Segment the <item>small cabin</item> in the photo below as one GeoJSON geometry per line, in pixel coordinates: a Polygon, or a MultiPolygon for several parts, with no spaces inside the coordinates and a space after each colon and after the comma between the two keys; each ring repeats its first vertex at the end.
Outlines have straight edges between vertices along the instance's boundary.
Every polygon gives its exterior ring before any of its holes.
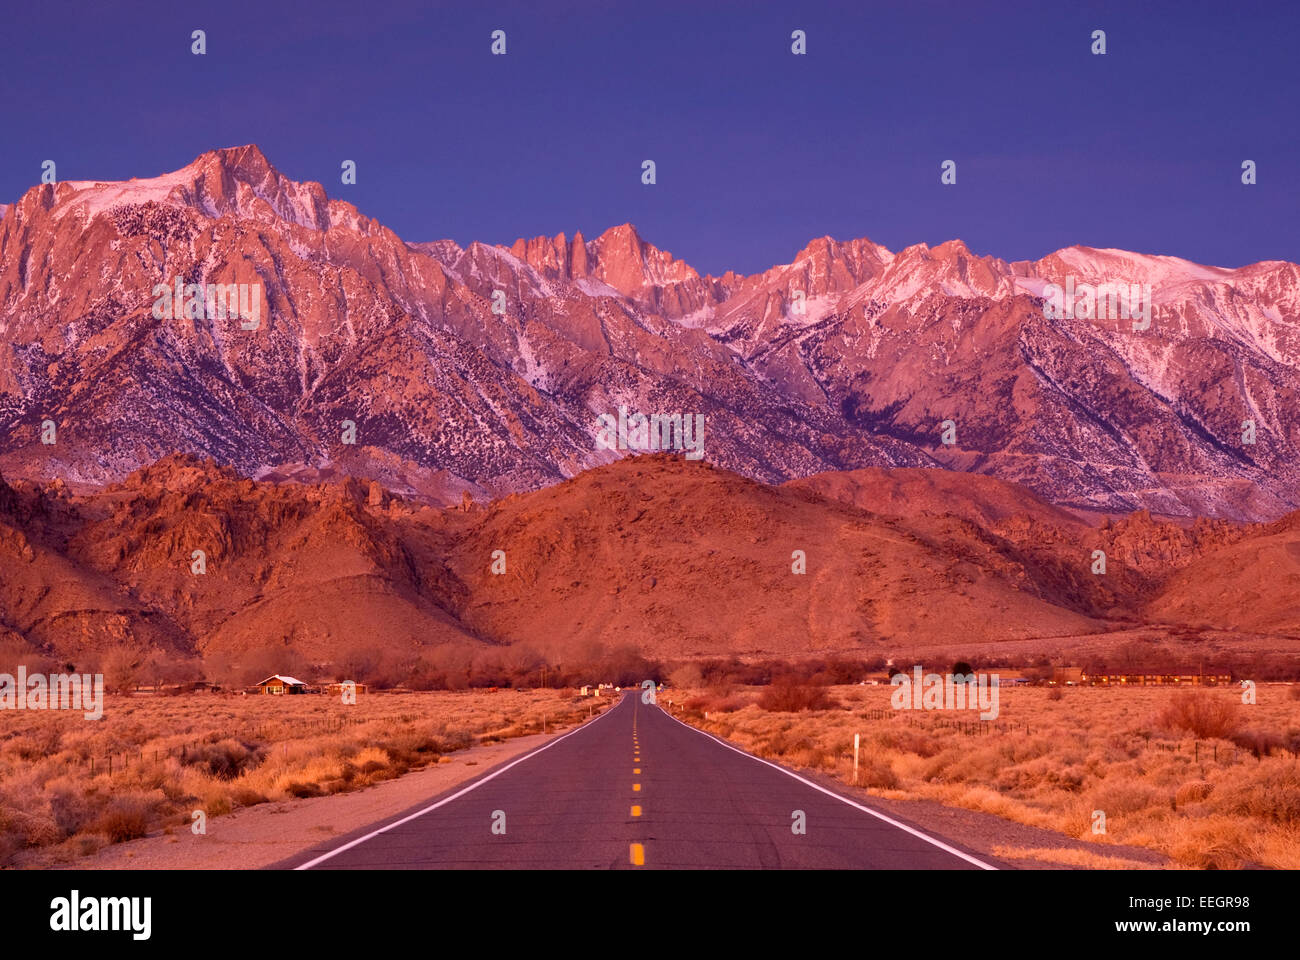
{"type": "Polygon", "coordinates": [[[214,682],[203,680],[196,680],[184,682],[178,685],[179,691],[183,693],[213,693],[221,691],[221,687],[214,682]]]}
{"type": "Polygon", "coordinates": [[[270,695],[283,695],[304,694],[308,692],[308,686],[305,682],[289,676],[279,675],[274,675],[261,681],[255,685],[259,693],[270,695]]]}

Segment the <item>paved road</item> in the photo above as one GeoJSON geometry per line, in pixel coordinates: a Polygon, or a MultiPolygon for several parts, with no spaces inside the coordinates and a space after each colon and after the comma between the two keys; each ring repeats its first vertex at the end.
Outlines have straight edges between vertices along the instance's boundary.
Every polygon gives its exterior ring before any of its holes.
{"type": "Polygon", "coordinates": [[[403,815],[340,839],[278,865],[300,869],[591,868],[649,868],[993,869],[988,861],[869,810],[775,765],[746,754],[671,717],[633,691],[599,717],[541,747],[403,815]],[[796,811],[802,811],[806,833],[795,834],[796,811]]]}

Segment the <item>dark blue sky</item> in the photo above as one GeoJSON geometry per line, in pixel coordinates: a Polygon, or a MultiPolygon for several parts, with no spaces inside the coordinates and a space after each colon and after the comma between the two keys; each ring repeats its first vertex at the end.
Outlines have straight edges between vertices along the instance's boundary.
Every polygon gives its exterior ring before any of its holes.
{"type": "Polygon", "coordinates": [[[706,272],[756,271],[787,260],[811,238],[867,236],[892,248],[959,237],[977,251],[1011,259],[1034,258],[1071,243],[1120,247],[1230,266],[1266,259],[1300,259],[1300,3],[794,2],[605,3],[541,0],[525,3],[173,2],[8,4],[0,76],[0,202],[10,202],[39,180],[41,161],[55,159],[60,179],[122,179],[174,170],[209,148],[253,142],[290,178],[316,180],[409,240],[505,241],[579,228],[590,238],[611,225],[631,220],[645,238],[706,272]],[[490,32],[507,30],[508,55],[490,56],[490,32]],[[1107,30],[1107,56],[1090,55],[1090,32],[1107,30]],[[357,186],[338,182],[343,159],[358,162],[357,186]],[[791,30],[807,31],[808,55],[790,54],[791,30]],[[940,185],[940,162],[957,161],[957,186],[940,185]],[[1258,185],[1239,183],[1244,158],[1258,162],[1258,185]],[[207,56],[190,54],[190,32],[207,31],[207,56]],[[642,160],[656,160],[658,184],[640,184],[642,160]]]}

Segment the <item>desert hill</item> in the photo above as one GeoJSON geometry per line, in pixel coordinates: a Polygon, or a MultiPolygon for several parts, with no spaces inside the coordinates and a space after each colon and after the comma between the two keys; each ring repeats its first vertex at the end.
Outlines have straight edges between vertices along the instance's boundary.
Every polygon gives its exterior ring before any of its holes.
{"type": "Polygon", "coordinates": [[[353,479],[322,483],[254,481],[209,461],[174,454],[94,493],[72,493],[62,481],[0,483],[0,645],[59,662],[90,663],[122,648],[225,666],[286,660],[326,672],[367,651],[396,663],[526,650],[555,662],[629,649],[658,659],[721,655],[794,656],[1086,635],[1147,625],[1156,630],[1229,629],[1293,639],[1300,631],[1294,599],[1300,578],[1300,523],[1294,515],[1271,524],[1163,521],[1141,511],[1091,524],[1004,480],[943,470],[878,469],[819,475],[775,487],[672,454],[626,458],[555,485],[480,505],[436,509],[353,479]],[[1106,574],[1092,573],[1093,550],[1107,552],[1106,574]],[[202,550],[206,573],[192,573],[196,550],[202,550]],[[794,573],[798,550],[806,572],[794,573]]]}

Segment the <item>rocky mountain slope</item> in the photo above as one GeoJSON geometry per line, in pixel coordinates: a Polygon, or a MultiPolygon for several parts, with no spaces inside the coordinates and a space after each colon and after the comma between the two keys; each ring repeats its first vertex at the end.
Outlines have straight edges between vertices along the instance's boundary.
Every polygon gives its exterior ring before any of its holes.
{"type": "Polygon", "coordinates": [[[1300,635],[1300,512],[1268,525],[1204,519],[1190,526],[1138,513],[1094,527],[1020,487],[994,478],[938,470],[880,469],[821,475],[774,487],[674,454],[626,458],[557,484],[480,506],[436,509],[350,478],[329,483],[257,482],[213,462],[173,455],[93,494],[78,494],[61,480],[0,482],[0,654],[26,662],[98,664],[113,650],[166,650],[171,661],[200,657],[210,671],[229,663],[303,664],[322,676],[360,650],[401,661],[527,648],[559,661],[591,662],[609,651],[632,648],[651,656],[867,654],[949,645],[1097,634],[1144,625],[1157,635],[1205,629],[1271,637],[1290,644],[1300,635]],[[1108,553],[1106,574],[1091,571],[1095,549],[1108,553]]]}
{"type": "Polygon", "coordinates": [[[212,151],[170,175],[121,183],[69,182],[33,187],[0,216],[0,463],[7,475],[95,484],[113,482],[175,451],[213,458],[245,475],[314,481],[349,474],[437,504],[542,488],[625,454],[601,445],[599,416],[627,412],[704,415],[706,460],[765,484],[865,467],[944,467],[1023,483],[1047,502],[1083,510],[1267,520],[1300,506],[1300,267],[1275,261],[1229,270],[1169,258],[1074,246],[1029,263],[977,256],[958,241],[892,252],[867,240],[813,240],[788,264],[751,276],[703,276],[623,225],[595,237],[522,238],[510,247],[407,241],[313,183],[297,183],[276,171],[256,146],[212,151]],[[1046,316],[1046,286],[1075,284],[1151,284],[1151,323],[1046,316]],[[155,317],[156,286],[186,284],[257,284],[263,309],[255,330],[239,317],[155,317]],[[1254,443],[1243,442],[1244,422],[1253,423],[1254,443]]]}

